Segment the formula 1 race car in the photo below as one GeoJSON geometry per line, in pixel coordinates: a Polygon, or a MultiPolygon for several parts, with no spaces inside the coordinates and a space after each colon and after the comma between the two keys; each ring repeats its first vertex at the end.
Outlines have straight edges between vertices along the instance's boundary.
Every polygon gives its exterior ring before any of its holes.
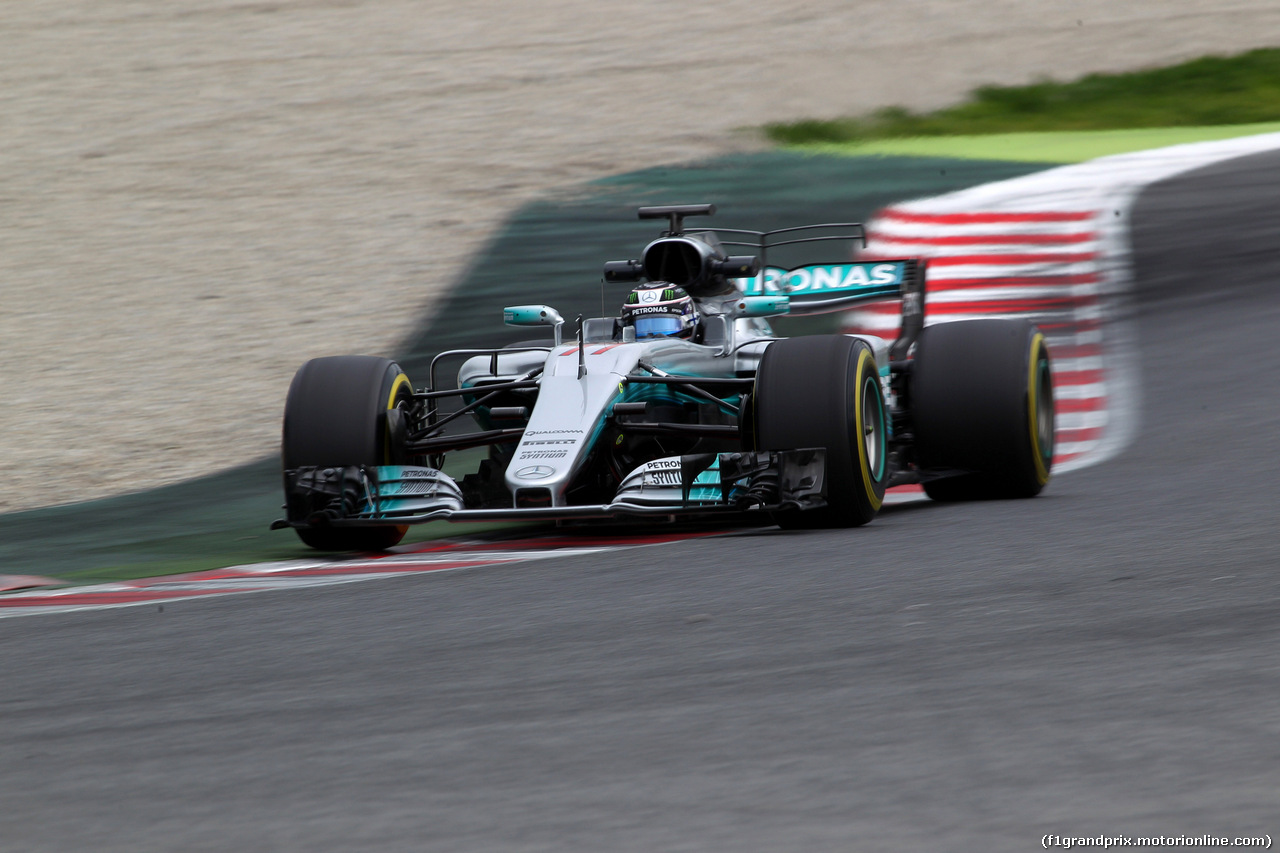
{"type": "Polygon", "coordinates": [[[1034,496],[1047,484],[1053,456],[1054,403],[1049,357],[1042,334],[1027,321],[990,318],[924,325],[926,263],[919,259],[852,261],[852,246],[839,262],[770,267],[769,253],[827,249],[865,239],[861,225],[841,223],[759,232],[734,229],[685,229],[685,218],[714,214],[713,205],[641,207],[639,219],[666,219],[666,226],[637,259],[607,262],[602,278],[629,286],[619,316],[577,320],[567,341],[561,314],[546,304],[507,307],[503,316],[509,325],[550,327],[553,339],[506,347],[444,351],[431,362],[428,387],[418,390],[394,361],[364,355],[307,360],[291,382],[284,413],[282,451],[287,515],[272,528],[293,527],[304,542],[322,550],[382,550],[399,542],[411,524],[437,520],[602,519],[755,516],[788,527],[846,527],[868,523],[880,509],[887,486],[918,482],[934,500],[1034,496]],[[777,338],[767,317],[840,311],[865,300],[901,298],[903,323],[897,340],[841,334],[777,338]]]}

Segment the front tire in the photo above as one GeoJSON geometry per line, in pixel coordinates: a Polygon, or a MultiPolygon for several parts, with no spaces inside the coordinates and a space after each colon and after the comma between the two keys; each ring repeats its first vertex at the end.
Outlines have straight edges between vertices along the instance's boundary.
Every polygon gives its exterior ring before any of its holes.
{"type": "Polygon", "coordinates": [[[816,447],[826,448],[827,507],[818,510],[780,512],[776,519],[782,527],[793,528],[861,526],[871,520],[881,507],[888,478],[887,447],[888,422],[875,355],[865,342],[842,334],[785,339],[773,343],[765,350],[757,374],[754,399],[754,436],[757,450],[786,450],[816,447]]]}
{"type": "MultiPolygon", "coordinates": [[[[377,466],[402,462],[387,429],[387,411],[411,405],[413,390],[410,381],[398,365],[389,359],[364,356],[337,356],[308,360],[296,373],[289,390],[285,408],[282,438],[282,468],[312,467],[377,466]]],[[[407,526],[344,528],[327,527],[295,528],[300,539],[307,545],[325,551],[380,551],[399,543],[407,531],[407,526]]]]}
{"type": "Polygon", "coordinates": [[[918,466],[926,473],[954,471],[954,475],[923,481],[928,496],[939,501],[1033,497],[1049,482],[1054,450],[1054,401],[1050,359],[1042,332],[1026,320],[986,319],[937,324],[924,329],[918,342],[911,380],[911,394],[918,466]]]}

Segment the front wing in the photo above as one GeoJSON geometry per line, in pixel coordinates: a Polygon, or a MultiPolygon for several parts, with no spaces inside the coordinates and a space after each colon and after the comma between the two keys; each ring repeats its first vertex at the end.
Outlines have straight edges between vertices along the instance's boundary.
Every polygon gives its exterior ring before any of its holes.
{"type": "Polygon", "coordinates": [[[272,529],[293,527],[410,525],[436,520],[473,521],[552,519],[602,519],[651,516],[688,517],[814,509],[826,506],[826,450],[819,447],[799,450],[688,455],[656,460],[642,465],[625,478],[611,503],[586,505],[466,508],[459,483],[439,469],[414,466],[305,467],[285,471],[287,517],[272,523],[272,529]]]}

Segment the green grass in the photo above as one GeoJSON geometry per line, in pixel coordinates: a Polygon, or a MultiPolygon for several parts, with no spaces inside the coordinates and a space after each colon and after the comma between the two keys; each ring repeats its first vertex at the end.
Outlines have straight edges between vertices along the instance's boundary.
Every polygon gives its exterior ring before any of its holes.
{"type": "Polygon", "coordinates": [[[851,157],[888,156],[943,157],[1046,163],[1075,163],[1115,154],[1147,150],[1181,144],[1226,139],[1256,134],[1280,132],[1280,121],[1262,124],[1088,131],[1028,132],[981,135],[884,139],[839,143],[816,143],[789,147],[795,150],[816,154],[832,154],[851,157]]]}
{"type": "Polygon", "coordinates": [[[1047,80],[1020,87],[989,86],[976,89],[966,103],[929,113],[915,113],[899,107],[886,108],[865,116],[767,125],[765,131],[772,140],[785,145],[804,145],[865,142],[872,140],[1058,131],[1080,131],[1246,125],[1280,121],[1280,49],[1265,48],[1230,57],[1206,57],[1178,65],[1119,74],[1094,74],[1066,83],[1047,80]]]}

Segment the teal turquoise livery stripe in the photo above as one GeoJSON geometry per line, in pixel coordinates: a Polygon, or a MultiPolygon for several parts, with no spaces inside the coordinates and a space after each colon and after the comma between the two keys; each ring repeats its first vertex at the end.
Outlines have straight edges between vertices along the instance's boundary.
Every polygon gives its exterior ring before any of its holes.
{"type": "Polygon", "coordinates": [[[719,457],[717,457],[710,466],[698,475],[691,486],[688,500],[702,502],[719,502],[723,500],[720,474],[719,457]]]}
{"type": "Polygon", "coordinates": [[[762,295],[778,293],[819,296],[850,294],[865,290],[888,291],[901,288],[906,266],[904,261],[887,262],[853,262],[845,264],[808,265],[789,270],[773,267],[769,267],[753,279],[737,279],[738,284],[744,288],[744,295],[762,295]]]}

